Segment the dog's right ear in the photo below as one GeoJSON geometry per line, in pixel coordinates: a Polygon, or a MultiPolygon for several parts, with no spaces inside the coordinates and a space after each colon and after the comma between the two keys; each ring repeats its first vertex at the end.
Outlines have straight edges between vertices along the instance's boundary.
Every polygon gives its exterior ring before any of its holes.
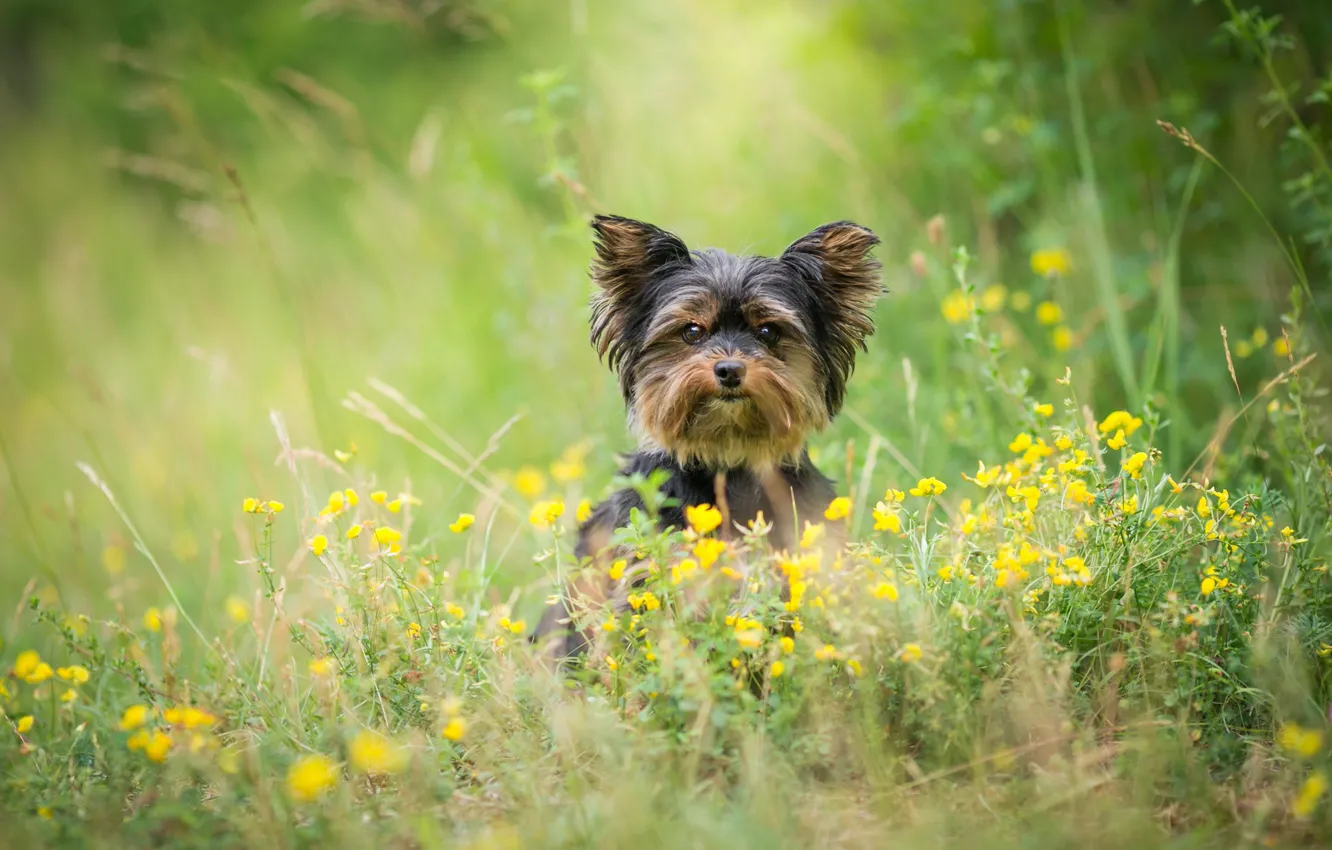
{"type": "Polygon", "coordinates": [[[598,215],[593,218],[591,225],[595,235],[596,258],[591,266],[591,276],[598,289],[592,300],[591,339],[599,355],[605,357],[611,368],[616,369],[629,347],[627,332],[633,315],[651,281],[664,272],[691,263],[690,253],[684,242],[674,235],[649,224],[617,216],[598,215]]]}

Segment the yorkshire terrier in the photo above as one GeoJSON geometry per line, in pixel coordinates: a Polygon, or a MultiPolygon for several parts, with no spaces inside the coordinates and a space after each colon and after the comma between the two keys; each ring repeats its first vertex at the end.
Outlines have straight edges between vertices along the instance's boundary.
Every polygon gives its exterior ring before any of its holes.
{"type": "MultiPolygon", "coordinates": [[[[617,376],[639,448],[626,459],[623,475],[670,473],[662,492],[669,499],[657,517],[660,528],[685,528],[685,507],[710,504],[723,510],[723,532],[750,524],[760,513],[772,523],[769,541],[779,550],[796,545],[799,517],[818,517],[836,495],[833,482],[814,467],[807,452],[806,439],[826,427],[840,410],[857,351],[875,328],[869,313],[882,291],[879,262],[869,254],[879,240],[869,229],[844,221],[823,225],[792,244],[779,257],[739,256],[715,249],[691,251],[679,237],[646,223],[616,216],[596,216],[593,221],[596,256],[590,274],[597,288],[591,311],[591,342],[617,376]]],[[[579,629],[577,611],[611,602],[621,606],[627,577],[612,583],[604,569],[593,568],[571,583],[561,603],[548,608],[533,636],[563,660],[582,654],[592,637],[591,627],[579,629]]],[[[575,553],[580,562],[604,563],[613,531],[629,524],[631,509],[645,507],[635,490],[616,491],[582,523],[575,553]]]]}

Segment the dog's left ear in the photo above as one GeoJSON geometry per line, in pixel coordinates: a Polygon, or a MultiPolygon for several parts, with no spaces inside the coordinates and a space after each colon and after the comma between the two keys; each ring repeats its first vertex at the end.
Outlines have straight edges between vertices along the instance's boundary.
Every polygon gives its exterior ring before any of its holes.
{"type": "Polygon", "coordinates": [[[869,313],[883,290],[880,278],[881,263],[869,253],[881,240],[869,229],[848,221],[840,221],[819,227],[787,248],[780,259],[808,283],[818,299],[830,331],[825,363],[828,374],[827,401],[830,416],[837,413],[843,401],[846,382],[853,368],[856,350],[865,348],[865,340],[875,329],[869,313]]]}

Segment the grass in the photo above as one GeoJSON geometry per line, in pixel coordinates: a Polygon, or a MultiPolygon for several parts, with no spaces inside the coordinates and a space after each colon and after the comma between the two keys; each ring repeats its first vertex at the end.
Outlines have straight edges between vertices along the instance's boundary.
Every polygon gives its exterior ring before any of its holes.
{"type": "MultiPolygon", "coordinates": [[[[1332,631],[1324,533],[1329,518],[1318,254],[1293,242],[1279,184],[1279,140],[1218,125],[1210,54],[1140,42],[1142,20],[1085,4],[1017,8],[1007,16],[959,0],[943,22],[936,4],[773,5],[764,15],[730,4],[497,11],[465,39],[432,17],[301,17],[285,5],[217,18],[165,11],[156,41],[124,21],[115,63],[92,67],[89,51],[46,45],[46,96],[0,155],[0,256],[0,598],[12,601],[0,635],[2,808],[11,843],[116,846],[883,846],[1319,846],[1328,840],[1326,711],[1332,631]],[[846,551],[766,553],[760,529],[632,527],[622,534],[657,566],[630,616],[584,610],[603,638],[584,668],[554,676],[522,639],[569,574],[576,514],[614,488],[615,453],[630,447],[616,386],[586,343],[588,212],[642,216],[701,244],[772,253],[821,222],[852,217],[880,233],[887,289],[843,416],[810,449],[845,498],[810,527],[848,524],[846,551]],[[1193,131],[1207,156],[1158,132],[1157,117],[1193,131]]],[[[1262,35],[1260,67],[1225,78],[1244,96],[1287,71],[1279,44],[1262,35]]],[[[1280,113],[1303,127],[1295,147],[1323,181],[1316,126],[1288,92],[1280,113]]]]}

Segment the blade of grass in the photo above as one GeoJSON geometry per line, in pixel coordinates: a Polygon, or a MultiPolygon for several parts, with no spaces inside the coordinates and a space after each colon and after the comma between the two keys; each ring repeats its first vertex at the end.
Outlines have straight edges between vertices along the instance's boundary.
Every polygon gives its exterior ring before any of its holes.
{"type": "Polygon", "coordinates": [[[1141,405],[1142,398],[1136,377],[1126,320],[1118,301],[1112,255],[1098,188],[1094,157],[1092,153],[1085,113],[1075,69],[1076,56],[1074,52],[1064,2],[1056,4],[1059,37],[1064,67],[1065,87],[1070,106],[1076,152],[1082,179],[1082,198],[1086,203],[1091,222],[1091,253],[1093,274],[1109,332],[1115,367],[1131,405],[1141,405]]]}

